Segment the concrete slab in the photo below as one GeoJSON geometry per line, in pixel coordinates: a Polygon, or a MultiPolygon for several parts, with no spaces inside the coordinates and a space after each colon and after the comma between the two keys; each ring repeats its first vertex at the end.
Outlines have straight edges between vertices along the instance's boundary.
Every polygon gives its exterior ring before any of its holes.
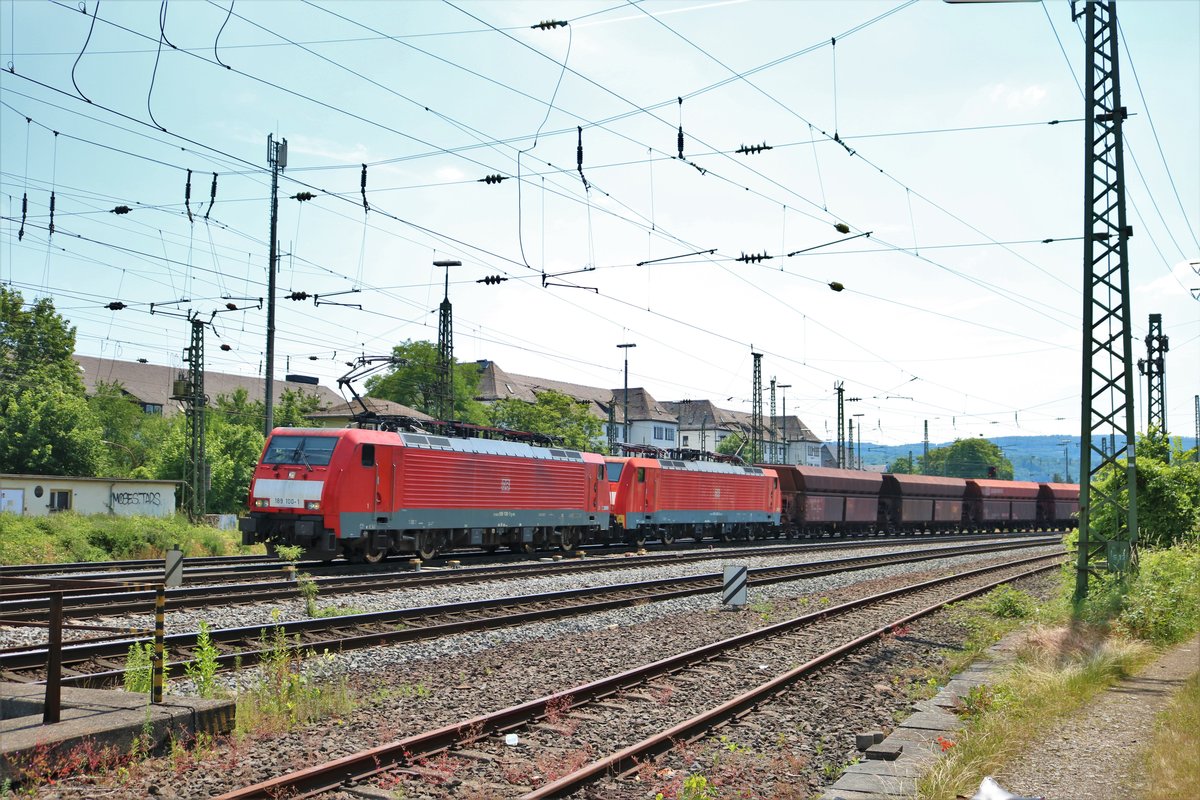
{"type": "Polygon", "coordinates": [[[915,778],[923,774],[923,768],[904,758],[902,753],[901,758],[894,761],[861,761],[847,766],[845,772],[883,775],[887,776],[915,778]]]}
{"type": "Polygon", "coordinates": [[[931,713],[927,712],[916,712],[901,723],[901,728],[917,728],[945,732],[959,730],[964,724],[962,719],[953,714],[942,712],[931,713]]]}
{"type": "Polygon", "coordinates": [[[217,734],[232,731],[235,721],[235,700],[167,697],[160,705],[150,705],[147,696],[119,691],[64,687],[61,691],[61,722],[42,725],[45,686],[0,682],[0,780],[19,777],[23,766],[35,759],[41,763],[67,757],[76,748],[105,748],[118,753],[129,753],[135,740],[141,739],[143,748],[153,750],[167,743],[171,737],[188,740],[200,733],[217,734]]]}
{"type": "Polygon", "coordinates": [[[915,794],[916,778],[911,778],[859,773],[844,773],[833,786],[835,790],[860,792],[878,795],[910,797],[915,794]]]}

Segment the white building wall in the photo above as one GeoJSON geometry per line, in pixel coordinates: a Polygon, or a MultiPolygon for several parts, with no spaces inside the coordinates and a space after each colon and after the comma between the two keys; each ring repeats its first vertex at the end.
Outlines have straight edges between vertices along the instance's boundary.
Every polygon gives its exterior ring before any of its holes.
{"type": "Polygon", "coordinates": [[[110,514],[120,516],[144,516],[165,517],[173,515],[176,509],[177,483],[172,481],[151,481],[51,476],[0,475],[0,513],[14,513],[29,516],[46,516],[58,510],[70,510],[83,514],[110,514]]]}

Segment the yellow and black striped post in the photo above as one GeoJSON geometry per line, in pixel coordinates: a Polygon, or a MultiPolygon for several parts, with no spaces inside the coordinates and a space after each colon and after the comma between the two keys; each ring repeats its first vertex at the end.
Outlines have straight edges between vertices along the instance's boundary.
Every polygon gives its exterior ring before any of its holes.
{"type": "Polygon", "coordinates": [[[154,654],[152,670],[152,703],[158,704],[162,702],[163,696],[164,665],[165,651],[164,645],[165,635],[165,584],[161,584],[156,587],[155,612],[154,647],[154,654]]]}

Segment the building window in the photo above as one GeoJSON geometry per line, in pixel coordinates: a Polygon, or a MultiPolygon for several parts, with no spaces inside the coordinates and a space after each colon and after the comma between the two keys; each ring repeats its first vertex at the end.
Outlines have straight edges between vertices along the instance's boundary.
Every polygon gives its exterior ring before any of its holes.
{"type": "Polygon", "coordinates": [[[143,405],[143,413],[161,415],[162,413],[162,405],[160,404],[147,403],[143,405]]]}
{"type": "Polygon", "coordinates": [[[70,510],[71,506],[71,490],[50,490],[49,497],[48,507],[51,513],[70,510]]]}
{"type": "Polygon", "coordinates": [[[675,429],[668,427],[665,430],[665,437],[667,441],[675,441],[675,429]]]}
{"type": "Polygon", "coordinates": [[[654,426],[653,431],[653,438],[656,440],[664,440],[664,430],[663,426],[654,426]]]}
{"type": "Polygon", "coordinates": [[[684,435],[682,438],[682,446],[684,447],[688,447],[689,445],[689,439],[688,435],[684,435]]]}

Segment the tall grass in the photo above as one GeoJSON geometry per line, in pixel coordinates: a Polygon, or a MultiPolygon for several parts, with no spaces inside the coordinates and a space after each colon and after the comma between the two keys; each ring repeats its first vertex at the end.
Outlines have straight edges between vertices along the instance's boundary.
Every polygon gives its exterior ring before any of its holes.
{"type": "Polygon", "coordinates": [[[161,557],[170,547],[179,544],[186,556],[227,555],[238,551],[240,542],[236,531],[219,531],[209,526],[193,525],[180,515],[167,518],[86,515],[64,512],[42,517],[31,517],[5,513],[0,515],[0,564],[22,564],[94,561],[161,557]]]}
{"type": "MultiPolygon", "coordinates": [[[[962,792],[969,796],[984,775],[992,774],[1100,692],[1149,662],[1160,648],[1184,640],[1200,628],[1200,550],[1195,543],[1184,543],[1166,550],[1142,552],[1140,569],[1127,577],[1109,576],[1093,579],[1086,602],[1073,606],[1069,600],[1074,584],[1074,569],[1064,569],[1058,598],[1030,609],[1022,596],[1001,590],[959,608],[970,633],[970,653],[1022,620],[1038,620],[1038,624],[1024,634],[1014,666],[994,684],[963,701],[969,724],[956,735],[954,744],[918,785],[919,798],[949,800],[962,792]]],[[[1196,688],[1192,686],[1191,709],[1180,712],[1193,733],[1191,752],[1196,752],[1196,688]]],[[[1193,792],[1199,769],[1193,762],[1186,786],[1193,792]]],[[[1166,775],[1168,764],[1163,764],[1165,783],[1176,780],[1166,775]]],[[[1161,752],[1169,753],[1172,745],[1162,744],[1161,752]]],[[[1149,797],[1172,797],[1165,791],[1149,797]]]]}
{"type": "Polygon", "coordinates": [[[1200,686],[1200,672],[1192,675],[1170,706],[1158,717],[1154,738],[1145,752],[1145,768],[1146,782],[1143,797],[1147,800],[1192,800],[1200,786],[1200,686]]]}

